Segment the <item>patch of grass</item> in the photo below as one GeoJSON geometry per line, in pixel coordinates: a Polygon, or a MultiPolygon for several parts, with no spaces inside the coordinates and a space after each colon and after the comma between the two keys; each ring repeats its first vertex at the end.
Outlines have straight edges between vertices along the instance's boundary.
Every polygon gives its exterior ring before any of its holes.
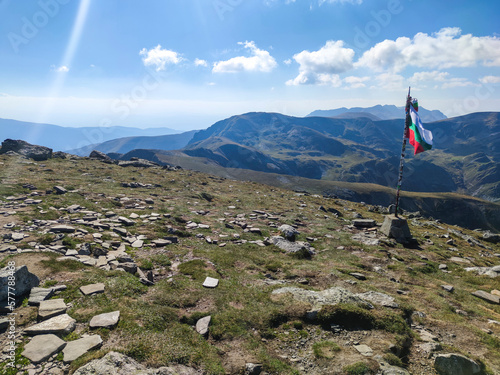
{"type": "Polygon", "coordinates": [[[150,259],[152,262],[160,266],[167,267],[171,266],[172,263],[171,262],[167,255],[163,254],[157,254],[152,256],[151,255],[150,259]]]}
{"type": "Polygon", "coordinates": [[[68,248],[71,249],[75,249],[76,247],[77,241],[75,241],[75,239],[71,237],[65,236],[62,241],[62,244],[68,248]]]}
{"type": "Polygon", "coordinates": [[[273,272],[277,272],[281,267],[282,269],[282,263],[278,261],[271,261],[265,264],[266,271],[267,270],[273,272]]]}
{"type": "Polygon", "coordinates": [[[321,358],[330,359],[334,357],[336,352],[340,352],[341,348],[338,344],[332,341],[319,341],[321,342],[314,343],[312,347],[313,351],[315,357],[319,359],[321,358]]]}
{"type": "Polygon", "coordinates": [[[152,270],[153,268],[153,262],[149,259],[145,258],[141,258],[137,260],[137,263],[140,268],[144,270],[152,270]]]}
{"type": "Polygon", "coordinates": [[[0,374],[5,375],[12,375],[27,374],[27,372],[21,372],[21,368],[29,365],[30,361],[21,354],[24,349],[24,345],[18,345],[15,347],[14,354],[15,352],[13,366],[11,364],[10,359],[4,361],[0,363],[0,374]]]}
{"type": "Polygon", "coordinates": [[[385,361],[389,364],[393,366],[402,367],[404,367],[402,360],[399,357],[392,353],[386,353],[383,357],[385,361]]]}
{"type": "Polygon", "coordinates": [[[51,244],[55,239],[55,236],[51,234],[46,234],[39,238],[38,242],[42,245],[47,246],[51,244]]]}
{"type": "Polygon", "coordinates": [[[43,285],[44,288],[49,288],[57,284],[58,282],[55,280],[47,280],[43,285]]]}
{"type": "Polygon", "coordinates": [[[369,363],[363,362],[357,362],[353,364],[345,366],[343,370],[346,375],[372,375],[376,374],[379,368],[379,365],[374,361],[370,361],[369,363]]]}
{"type": "Polygon", "coordinates": [[[196,259],[180,264],[178,268],[181,273],[191,276],[195,280],[200,280],[206,277],[206,262],[200,259],[196,259]]]}

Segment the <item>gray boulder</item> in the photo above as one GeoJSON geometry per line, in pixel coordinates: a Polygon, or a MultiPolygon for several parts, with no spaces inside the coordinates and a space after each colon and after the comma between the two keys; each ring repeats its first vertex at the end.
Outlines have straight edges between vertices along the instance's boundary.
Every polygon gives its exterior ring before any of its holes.
{"type": "Polygon", "coordinates": [[[22,140],[17,140],[7,139],[3,141],[0,150],[0,154],[4,154],[8,152],[14,152],[23,156],[34,159],[36,161],[43,161],[52,158],[52,152],[53,150],[47,147],[34,145],[31,144],[22,140]]]}
{"type": "Polygon", "coordinates": [[[102,152],[100,151],[94,150],[90,153],[89,157],[90,159],[94,159],[102,161],[108,163],[114,163],[113,158],[112,160],[109,156],[102,152]]]}
{"type": "Polygon", "coordinates": [[[110,352],[103,357],[104,358],[94,360],[79,368],[74,374],[75,375],[149,375],[201,375],[203,372],[181,365],[174,365],[167,367],[162,367],[155,369],[148,369],[131,358],[116,352],[110,352]]]}
{"type": "Polygon", "coordinates": [[[462,355],[453,353],[451,354],[443,354],[437,355],[435,359],[434,366],[437,371],[440,375],[470,375],[479,374],[481,370],[480,366],[474,361],[462,355]]]}
{"type": "MultiPolygon", "coordinates": [[[[35,275],[29,272],[27,266],[23,265],[14,269],[14,273],[15,281],[14,290],[16,299],[17,299],[30,291],[33,287],[37,287],[39,284],[39,278],[35,275]]],[[[6,300],[8,298],[9,286],[9,279],[12,275],[12,269],[8,266],[0,270],[0,301],[6,300]]],[[[11,297],[12,295],[12,288],[11,291],[11,297]]]]}
{"type": "Polygon", "coordinates": [[[486,242],[496,243],[500,242],[500,234],[498,234],[492,233],[488,231],[483,234],[483,240],[488,241],[486,242]]]}
{"type": "Polygon", "coordinates": [[[304,257],[310,257],[314,255],[314,251],[308,242],[299,241],[297,242],[292,242],[280,236],[274,236],[270,238],[270,242],[288,254],[293,254],[300,255],[304,257]]]}
{"type": "Polygon", "coordinates": [[[299,234],[299,231],[292,226],[291,225],[283,224],[278,229],[286,240],[293,241],[295,241],[296,236],[299,234]]]}

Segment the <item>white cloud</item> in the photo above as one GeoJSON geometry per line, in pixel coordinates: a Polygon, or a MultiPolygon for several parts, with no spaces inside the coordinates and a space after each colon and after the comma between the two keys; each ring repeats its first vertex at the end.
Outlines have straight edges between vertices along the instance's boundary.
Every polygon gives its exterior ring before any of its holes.
{"type": "Polygon", "coordinates": [[[156,66],[156,71],[160,71],[165,70],[166,64],[179,64],[183,59],[180,54],[174,51],[161,48],[161,45],[157,45],[155,48],[148,50],[144,48],[138,53],[143,56],[142,60],[145,66],[156,66]]]}
{"type": "Polygon", "coordinates": [[[438,32],[431,35],[424,33],[417,33],[413,39],[402,37],[392,40],[384,40],[365,52],[356,65],[370,68],[379,71],[389,70],[387,71],[399,72],[408,66],[444,69],[454,67],[470,67],[480,64],[487,66],[500,66],[500,37],[476,37],[469,34],[461,35],[461,28],[454,28],[443,28],[438,32]]]}
{"type": "Polygon", "coordinates": [[[212,71],[214,73],[233,73],[245,71],[270,72],[277,66],[276,60],[270,55],[268,51],[262,50],[256,47],[255,43],[252,41],[243,43],[239,43],[249,50],[252,56],[248,57],[242,56],[235,57],[228,60],[215,62],[212,71]]]}
{"type": "Polygon", "coordinates": [[[68,67],[63,65],[64,66],[56,67],[55,65],[51,65],[51,71],[59,73],[65,73],[69,71],[69,69],[68,67]]]}
{"type": "Polygon", "coordinates": [[[291,59],[286,59],[288,60],[284,60],[283,63],[287,65],[289,65],[293,62],[292,61],[291,59]]]}
{"type": "Polygon", "coordinates": [[[384,89],[390,91],[403,91],[408,88],[405,84],[405,80],[403,76],[396,74],[388,73],[384,73],[375,77],[376,81],[378,82],[377,86],[371,88],[384,89]]]}
{"type": "Polygon", "coordinates": [[[500,76],[484,76],[479,79],[480,82],[484,84],[496,83],[500,83],[500,76]]]}
{"type": "Polygon", "coordinates": [[[369,81],[371,77],[366,77],[348,76],[343,79],[343,82],[347,84],[349,88],[353,88],[351,89],[366,87],[365,82],[369,81]]]}
{"type": "Polygon", "coordinates": [[[196,58],[194,62],[195,66],[200,66],[207,67],[208,65],[207,61],[197,58],[196,58]]]}
{"type": "Polygon", "coordinates": [[[449,72],[432,71],[430,72],[416,72],[413,76],[409,78],[409,82],[416,85],[420,87],[426,87],[426,83],[442,82],[441,88],[445,89],[448,88],[460,87],[473,86],[474,84],[465,78],[454,77],[450,77],[449,72]]]}
{"type": "Polygon", "coordinates": [[[340,79],[337,75],[353,68],[353,64],[354,50],[343,47],[343,41],[327,41],[325,45],[317,51],[310,52],[305,50],[293,56],[294,60],[300,65],[299,70],[299,75],[294,79],[286,82],[287,85],[318,84],[331,84],[336,86],[340,79]]]}

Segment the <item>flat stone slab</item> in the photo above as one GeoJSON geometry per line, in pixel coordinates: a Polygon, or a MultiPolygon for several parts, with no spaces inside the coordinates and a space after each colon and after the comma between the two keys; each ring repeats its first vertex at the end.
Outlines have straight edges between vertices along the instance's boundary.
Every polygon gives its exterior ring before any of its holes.
{"type": "Polygon", "coordinates": [[[85,295],[92,295],[102,293],[104,292],[105,287],[104,283],[98,283],[94,284],[91,284],[80,287],[80,291],[85,295]]]}
{"type": "Polygon", "coordinates": [[[22,355],[27,358],[33,363],[36,364],[45,361],[53,355],[59,352],[67,344],[61,339],[53,334],[37,335],[25,346],[22,355]]]}
{"type": "Polygon", "coordinates": [[[392,308],[397,308],[400,306],[395,302],[395,298],[386,294],[378,292],[370,291],[371,292],[360,293],[362,294],[357,294],[357,296],[366,301],[373,303],[373,304],[392,308]]]}
{"type": "Polygon", "coordinates": [[[500,304],[500,297],[489,293],[484,291],[476,291],[471,294],[486,301],[495,304],[500,304]]]}
{"type": "Polygon", "coordinates": [[[203,318],[202,318],[197,321],[196,326],[195,328],[198,333],[202,335],[206,335],[208,332],[211,319],[211,316],[207,316],[203,318]]]}
{"type": "Polygon", "coordinates": [[[376,225],[376,221],[372,219],[354,219],[352,222],[352,223],[355,227],[368,228],[375,227],[376,225]]]}
{"type": "Polygon", "coordinates": [[[368,346],[364,344],[359,344],[361,345],[354,345],[354,347],[358,352],[364,356],[369,357],[371,357],[373,354],[373,350],[368,346]]]}
{"type": "Polygon", "coordinates": [[[65,313],[67,309],[67,305],[65,304],[64,299],[50,299],[52,300],[41,301],[39,306],[38,315],[40,319],[45,320],[65,313]]]}
{"type": "Polygon", "coordinates": [[[89,351],[97,348],[102,345],[102,338],[98,335],[94,335],[86,337],[77,340],[68,342],[66,346],[64,347],[63,352],[64,355],[63,360],[66,363],[71,362],[89,351]]]}
{"type": "Polygon", "coordinates": [[[72,318],[67,314],[63,314],[51,318],[42,322],[26,328],[24,332],[29,335],[33,335],[50,334],[63,335],[67,334],[71,332],[75,329],[76,324],[76,320],[72,318]]]}
{"type": "Polygon", "coordinates": [[[115,312],[105,313],[94,316],[91,320],[89,324],[90,328],[97,328],[101,327],[106,328],[112,328],[118,323],[120,315],[120,311],[113,311],[115,312]]]}
{"type": "Polygon", "coordinates": [[[130,245],[134,248],[141,248],[143,246],[144,242],[144,241],[139,239],[135,241],[130,245]]]}
{"type": "Polygon", "coordinates": [[[206,277],[205,282],[204,280],[203,286],[207,288],[215,288],[218,286],[219,280],[211,277],[206,277]]]}
{"type": "Polygon", "coordinates": [[[71,226],[67,225],[56,225],[58,226],[53,226],[49,231],[49,232],[56,233],[71,233],[75,232],[75,228],[71,226]]]}
{"type": "Polygon", "coordinates": [[[295,287],[282,287],[284,288],[275,289],[272,293],[272,295],[276,295],[290,293],[296,300],[309,303],[315,308],[318,308],[324,305],[336,305],[340,303],[351,303],[356,304],[367,305],[369,304],[360,298],[360,297],[345,289],[337,287],[333,287],[319,292],[295,287]]]}
{"type": "Polygon", "coordinates": [[[31,289],[30,295],[28,300],[28,304],[33,306],[37,306],[43,301],[48,299],[52,296],[54,292],[52,288],[44,288],[36,287],[31,289]]]}

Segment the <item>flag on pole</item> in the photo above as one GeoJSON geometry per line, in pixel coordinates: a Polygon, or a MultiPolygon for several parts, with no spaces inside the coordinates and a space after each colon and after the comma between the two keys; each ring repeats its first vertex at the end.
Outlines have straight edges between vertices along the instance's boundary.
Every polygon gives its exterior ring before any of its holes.
{"type": "Polygon", "coordinates": [[[422,123],[418,114],[418,101],[416,104],[416,108],[414,108],[414,104],[410,105],[410,113],[411,123],[409,124],[408,135],[409,140],[410,144],[414,146],[414,155],[423,152],[432,148],[433,140],[432,132],[428,130],[424,129],[422,123]]]}

